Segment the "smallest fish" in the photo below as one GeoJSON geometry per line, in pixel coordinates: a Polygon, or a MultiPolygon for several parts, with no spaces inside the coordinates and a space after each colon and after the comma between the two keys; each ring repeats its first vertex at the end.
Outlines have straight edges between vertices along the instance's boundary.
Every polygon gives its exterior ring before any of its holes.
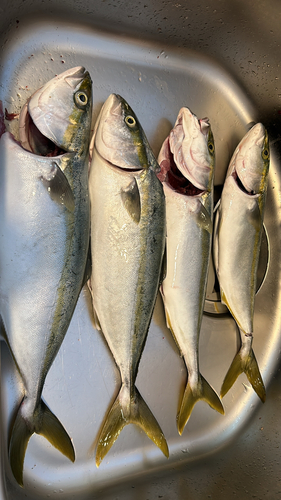
{"type": "Polygon", "coordinates": [[[241,348],[234,358],[224,380],[221,390],[221,398],[227,393],[239,375],[244,372],[252,386],[260,398],[264,403],[266,395],[264,385],[252,347],[253,337],[253,322],[257,272],[261,242],[269,165],[269,147],[267,131],[260,122],[251,128],[238,145],[230,162],[216,217],[214,247],[214,258],[220,286],[221,300],[228,308],[234,319],[239,329],[241,340],[241,348]]]}

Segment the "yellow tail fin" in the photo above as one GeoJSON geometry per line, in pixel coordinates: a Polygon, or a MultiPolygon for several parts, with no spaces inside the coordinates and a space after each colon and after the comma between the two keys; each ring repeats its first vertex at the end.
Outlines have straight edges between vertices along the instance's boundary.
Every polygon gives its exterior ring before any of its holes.
{"type": "Polygon", "coordinates": [[[23,467],[25,454],[30,437],[35,433],[42,435],[55,447],[68,458],[74,462],[75,458],[75,454],[72,442],[64,428],[57,418],[50,410],[45,403],[41,400],[38,407],[35,410],[31,418],[27,418],[23,414],[23,404],[25,404],[25,398],[20,406],[12,429],[9,447],[9,460],[13,474],[19,485],[23,487],[23,467]]]}
{"type": "Polygon", "coordinates": [[[155,418],[140,394],[135,386],[134,393],[130,398],[128,389],[123,385],[108,414],[100,435],[97,447],[96,458],[96,464],[98,468],[101,462],[112,446],[118,437],[124,426],[130,423],[134,423],[142,428],[150,439],[157,445],[167,458],[169,454],[167,443],[163,433],[155,418]]]}
{"type": "Polygon", "coordinates": [[[183,431],[185,426],[189,419],[194,406],[198,400],[202,400],[206,401],[211,407],[220,413],[224,415],[224,409],[221,401],[219,397],[214,390],[204,378],[201,374],[198,383],[196,390],[192,390],[189,382],[187,383],[181,405],[178,417],[177,424],[179,434],[181,435],[183,431]]]}
{"type": "Polygon", "coordinates": [[[234,358],[232,363],[226,375],[221,388],[221,398],[227,393],[234,383],[240,374],[244,372],[252,386],[255,391],[260,398],[262,402],[265,402],[266,397],[266,393],[264,385],[259,369],[259,368],[252,348],[247,356],[242,356],[242,350],[241,348],[234,358]]]}

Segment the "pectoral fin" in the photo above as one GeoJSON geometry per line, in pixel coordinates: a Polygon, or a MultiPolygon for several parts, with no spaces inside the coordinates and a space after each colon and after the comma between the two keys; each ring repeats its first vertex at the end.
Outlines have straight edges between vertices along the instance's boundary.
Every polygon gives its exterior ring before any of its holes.
{"type": "Polygon", "coordinates": [[[211,218],[205,207],[201,204],[200,209],[199,211],[194,213],[194,215],[197,225],[202,228],[209,232],[211,235],[212,233],[213,226],[211,218]]]}
{"type": "Polygon", "coordinates": [[[256,203],[254,210],[248,212],[247,217],[250,223],[254,228],[256,231],[260,231],[262,227],[262,218],[258,203],[256,203]]]}
{"type": "Polygon", "coordinates": [[[140,219],[141,212],[141,208],[140,195],[137,183],[134,177],[133,180],[127,188],[121,190],[121,198],[124,206],[134,222],[139,223],[140,219]]]}
{"type": "Polygon", "coordinates": [[[73,213],[75,208],[75,202],[73,193],[67,178],[56,162],[52,162],[52,167],[48,175],[41,175],[40,179],[50,195],[51,199],[57,203],[65,206],[69,211],[73,213]]]}

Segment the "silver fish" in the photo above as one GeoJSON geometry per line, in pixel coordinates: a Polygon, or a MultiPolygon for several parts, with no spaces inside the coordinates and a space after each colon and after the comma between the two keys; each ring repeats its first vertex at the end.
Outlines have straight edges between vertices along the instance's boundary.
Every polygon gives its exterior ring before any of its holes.
{"type": "Polygon", "coordinates": [[[167,232],[167,263],[166,276],[160,288],[164,303],[167,325],[172,332],[188,371],[188,379],[177,420],[178,432],[182,433],[196,402],[202,399],[219,412],[224,413],[223,407],[218,396],[199,371],[198,345],[202,319],[212,238],[213,188],[213,181],[215,154],[213,137],[208,119],[199,120],[188,108],[183,107],[179,112],[175,125],[167,139],[163,143],[158,159],[161,170],[158,177],[163,183],[166,202],[167,232]]]}
{"type": "Polygon", "coordinates": [[[120,372],[121,380],[121,387],[116,399],[109,411],[99,436],[96,454],[96,463],[98,467],[117,438],[124,426],[130,423],[138,424],[163,452],[168,457],[168,447],[162,431],[153,415],[140,394],[135,385],[138,368],[148,331],[159,286],[160,272],[165,242],[165,209],[163,189],[154,171],[159,168],[136,116],[126,101],[118,95],[111,94],[104,104],[97,121],[95,133],[91,142],[92,160],[89,178],[89,188],[91,204],[91,233],[92,273],[89,285],[92,295],[96,327],[103,332],[120,372]]]}
{"type": "Polygon", "coordinates": [[[221,300],[228,308],[236,322],[240,332],[241,340],[241,348],[235,357],[225,378],[221,390],[221,397],[226,394],[241,373],[245,372],[250,382],[260,399],[264,402],[266,395],[264,385],[252,347],[253,337],[253,319],[256,288],[257,267],[259,258],[269,165],[269,146],[267,133],[262,123],[257,123],[244,137],[237,147],[230,162],[217,213],[214,246],[215,264],[220,286],[221,300]]]}
{"type": "Polygon", "coordinates": [[[28,152],[7,132],[2,135],[0,142],[0,312],[5,328],[6,339],[23,382],[24,392],[12,429],[9,445],[9,459],[13,473],[19,484],[23,486],[23,467],[25,452],[32,433],[41,434],[71,460],[75,459],[74,449],[70,438],[60,422],[41,398],[45,379],[66,333],[83,283],[89,240],[88,155],[90,136],[92,101],[92,85],[89,73],[82,67],[76,67],[61,74],[50,81],[35,93],[24,108],[20,121],[20,135],[28,152]],[[43,149],[48,156],[41,156],[43,149]]]}

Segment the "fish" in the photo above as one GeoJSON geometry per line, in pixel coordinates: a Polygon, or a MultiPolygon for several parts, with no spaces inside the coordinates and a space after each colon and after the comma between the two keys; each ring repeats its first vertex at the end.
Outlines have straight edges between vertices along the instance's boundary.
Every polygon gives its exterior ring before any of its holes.
{"type": "Polygon", "coordinates": [[[264,125],[258,122],[248,132],[239,143],[230,161],[225,180],[216,216],[214,246],[214,260],[220,288],[221,302],[225,304],[233,317],[239,329],[241,341],[241,346],[232,363],[226,375],[221,388],[221,398],[227,393],[234,383],[239,375],[244,372],[259,397],[263,403],[266,397],[266,391],[252,346],[253,340],[253,322],[257,275],[257,271],[261,242],[270,158],[268,135],[264,125]]]}
{"type": "Polygon", "coordinates": [[[213,136],[208,118],[199,119],[186,107],[181,107],[174,126],[169,135],[164,141],[159,153],[158,162],[161,170],[158,175],[163,185],[166,203],[167,234],[166,239],[166,275],[160,287],[164,307],[167,326],[172,333],[188,372],[188,378],[177,419],[178,432],[181,435],[197,401],[203,400],[220,413],[224,413],[223,405],[217,394],[201,374],[199,368],[199,360],[198,345],[203,313],[211,248],[213,224],[213,183],[215,160],[215,148],[213,136]]]}
{"type": "Polygon", "coordinates": [[[35,92],[23,108],[20,118],[19,142],[8,131],[2,135],[0,143],[0,314],[5,330],[5,338],[23,383],[23,394],[11,429],[8,447],[11,470],[19,485],[23,487],[23,471],[25,454],[30,437],[35,433],[42,435],[71,461],[75,461],[75,452],[71,439],[61,423],[41,397],[46,377],[65,336],[84,282],[89,243],[90,215],[88,185],[88,170],[92,107],[92,80],[87,70],[81,66],[68,70],[52,79],[35,92]]]}
{"type": "Polygon", "coordinates": [[[167,443],[161,428],[135,385],[139,365],[149,328],[159,287],[165,243],[165,205],[163,188],[155,173],[159,168],[140,123],[129,104],[119,94],[111,94],[105,102],[98,117],[90,147],[92,159],[89,176],[89,188],[91,208],[91,234],[92,272],[89,284],[92,298],[95,327],[103,333],[120,373],[121,385],[117,396],[108,412],[98,437],[96,453],[96,463],[98,467],[126,424],[133,423],[142,428],[147,435],[160,449],[167,458],[169,453],[167,443]]]}

